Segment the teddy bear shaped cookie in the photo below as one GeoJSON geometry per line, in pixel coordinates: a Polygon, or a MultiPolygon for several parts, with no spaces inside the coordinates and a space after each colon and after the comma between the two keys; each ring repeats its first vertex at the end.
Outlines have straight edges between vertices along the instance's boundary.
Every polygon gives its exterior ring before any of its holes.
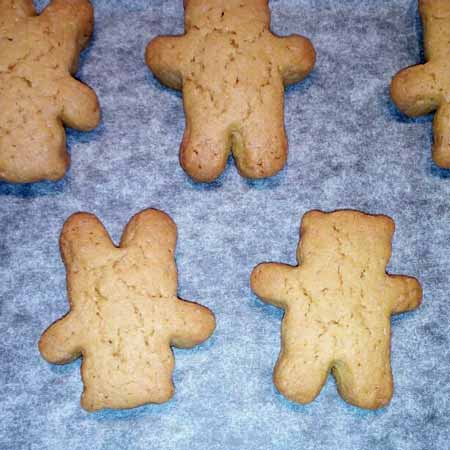
{"type": "Polygon", "coordinates": [[[312,211],[304,216],[301,227],[301,239],[297,254],[299,266],[295,267],[276,263],[265,263],[256,267],[251,276],[251,287],[260,298],[285,310],[282,327],[282,346],[280,355],[274,371],[274,382],[279,391],[290,400],[301,403],[311,402],[319,393],[326,380],[330,369],[336,379],[339,392],[347,402],[363,408],[375,409],[386,405],[392,397],[393,385],[390,363],[390,315],[415,309],[420,304],[422,293],[421,286],[415,278],[387,275],[386,269],[391,253],[391,242],[394,231],[394,222],[386,216],[373,216],[354,211],[339,211],[331,213],[312,211]]]}
{"type": "Polygon", "coordinates": [[[40,16],[36,16],[32,0],[0,0],[0,180],[19,183],[61,179],[69,166],[69,156],[66,149],[64,125],[81,130],[90,130],[98,124],[100,117],[98,100],[93,90],[71,76],[76,72],[79,55],[88,42],[93,28],[93,10],[89,0],[52,0],[40,16]]]}
{"type": "Polygon", "coordinates": [[[426,63],[401,70],[392,80],[391,89],[391,96],[398,109],[410,117],[416,117],[436,111],[433,126],[434,132],[433,159],[441,168],[450,168],[450,0],[419,0],[419,8],[424,30],[424,42],[426,63]]]}
{"type": "Polygon", "coordinates": [[[62,254],[66,266],[70,312],[47,329],[39,341],[39,349],[44,358],[51,363],[63,364],[83,356],[81,373],[84,385],[81,403],[86,410],[92,411],[104,408],[131,408],[147,403],[161,403],[170,399],[174,391],[172,380],[174,359],[170,346],[189,348],[201,343],[211,335],[215,327],[214,315],[205,307],[177,298],[177,273],[174,256],[176,241],[176,225],[165,213],[155,210],[146,210],[133,217],[124,231],[119,248],[115,247],[101,222],[93,215],[85,213],[75,214],[65,223],[60,240],[62,254]]]}
{"type": "Polygon", "coordinates": [[[287,156],[287,143],[284,125],[284,86],[301,81],[309,74],[315,63],[315,50],[308,39],[297,35],[282,38],[274,35],[270,30],[270,12],[267,0],[185,0],[185,34],[181,36],[161,36],[152,40],[147,48],[146,57],[147,64],[160,81],[171,88],[182,90],[186,121],[186,125],[180,151],[180,161],[183,168],[194,180],[208,183],[223,173],[231,148],[240,174],[249,178],[260,178],[272,176],[284,167],[287,156]]]}

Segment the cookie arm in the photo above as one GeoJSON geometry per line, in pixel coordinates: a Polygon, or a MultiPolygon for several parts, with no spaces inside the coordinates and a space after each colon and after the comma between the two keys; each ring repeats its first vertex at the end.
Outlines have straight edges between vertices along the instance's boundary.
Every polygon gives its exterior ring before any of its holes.
{"type": "Polygon", "coordinates": [[[398,275],[390,276],[388,277],[387,286],[388,296],[391,302],[392,308],[392,313],[395,314],[414,310],[421,304],[422,296],[422,289],[420,284],[416,278],[398,275]]]}
{"type": "Polygon", "coordinates": [[[295,268],[288,265],[276,263],[264,263],[256,266],[251,275],[251,287],[255,294],[265,302],[276,306],[285,309],[288,305],[290,299],[289,292],[294,285],[294,280],[293,276],[295,268]]]}
{"type": "Polygon", "coordinates": [[[48,362],[56,364],[65,364],[79,357],[81,353],[81,348],[79,344],[80,339],[78,322],[74,319],[71,313],[52,324],[42,335],[38,344],[40,353],[48,362]]]}
{"type": "Polygon", "coordinates": [[[77,130],[88,131],[96,127],[100,121],[100,108],[97,96],[91,88],[71,77],[67,77],[61,81],[60,89],[61,115],[62,121],[68,126],[77,130]]]}
{"type": "Polygon", "coordinates": [[[274,56],[284,82],[285,86],[298,82],[305,78],[312,70],[315,64],[316,58],[315,50],[310,40],[305,37],[297,35],[292,35],[287,37],[276,37],[274,43],[274,56]]]}
{"type": "Polygon", "coordinates": [[[145,59],[148,66],[153,73],[162,83],[171,88],[178,90],[182,90],[184,59],[182,45],[185,36],[160,36],[153,39],[148,45],[146,49],[145,59]]]}
{"type": "Polygon", "coordinates": [[[391,83],[390,91],[392,100],[400,111],[411,117],[415,117],[427,114],[437,109],[442,100],[442,93],[440,88],[440,84],[436,78],[437,69],[431,61],[430,63],[415,66],[404,69],[397,73],[391,83]]]}
{"type": "Polygon", "coordinates": [[[181,348],[191,348],[203,342],[211,336],[215,328],[215,319],[214,315],[208,308],[192,302],[178,299],[176,304],[174,317],[169,317],[168,321],[173,321],[171,343],[171,345],[181,348]]]}

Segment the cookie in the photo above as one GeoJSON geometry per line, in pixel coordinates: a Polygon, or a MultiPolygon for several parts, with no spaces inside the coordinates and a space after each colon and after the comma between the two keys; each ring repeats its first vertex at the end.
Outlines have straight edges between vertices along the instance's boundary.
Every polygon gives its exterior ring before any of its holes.
{"type": "Polygon", "coordinates": [[[36,16],[32,0],[0,0],[0,167],[0,180],[18,183],[34,182],[42,180],[56,180],[63,177],[69,165],[69,156],[66,149],[64,125],[80,130],[92,130],[99,122],[101,113],[95,92],[71,76],[76,72],[80,53],[88,43],[93,27],[93,10],[89,0],[53,0],[40,16],[36,16]]]}
{"type": "Polygon", "coordinates": [[[295,267],[277,263],[266,263],[258,265],[253,271],[251,277],[251,288],[263,300],[285,310],[281,332],[282,336],[281,352],[274,371],[274,382],[278,390],[287,398],[298,403],[312,402],[322,388],[331,369],[336,380],[339,392],[346,401],[362,408],[376,409],[388,404],[394,391],[390,363],[390,315],[415,309],[421,303],[422,291],[419,282],[413,277],[387,275],[386,269],[391,253],[391,242],[394,231],[394,223],[388,216],[374,216],[355,211],[344,210],[330,213],[311,211],[304,216],[301,226],[301,239],[297,254],[299,265],[295,267]]]}
{"type": "Polygon", "coordinates": [[[438,166],[445,168],[450,168],[450,0],[419,0],[419,8],[424,30],[424,42],[426,63],[401,70],[392,80],[391,89],[391,96],[398,109],[410,117],[416,117],[436,111],[433,126],[434,132],[433,159],[438,166]]]}
{"type": "Polygon", "coordinates": [[[177,298],[177,273],[174,256],[176,241],[176,225],[165,213],[155,210],[146,210],[133,217],[124,230],[119,248],[115,247],[103,225],[93,214],[81,213],[71,216],[65,224],[60,239],[62,256],[66,267],[70,312],[47,329],[40,339],[39,348],[43,357],[51,363],[65,364],[83,355],[81,373],[84,386],[81,403],[86,410],[91,411],[107,408],[131,408],[148,403],[162,403],[170,399],[174,392],[172,377],[174,358],[170,347],[191,348],[206,340],[215,328],[214,314],[205,307],[177,298]]]}
{"type": "Polygon", "coordinates": [[[267,0],[185,0],[185,34],[181,36],[161,36],[152,40],[147,48],[146,61],[151,70],[161,82],[171,88],[182,90],[186,122],[186,126],[180,150],[180,162],[185,171],[196,181],[211,182],[224,171],[231,148],[239,171],[242,176],[250,178],[262,178],[274,175],[284,167],[287,156],[287,143],[284,126],[284,87],[301,80],[309,74],[315,63],[315,51],[309,40],[297,35],[282,38],[274,35],[270,30],[270,12],[267,0]]]}

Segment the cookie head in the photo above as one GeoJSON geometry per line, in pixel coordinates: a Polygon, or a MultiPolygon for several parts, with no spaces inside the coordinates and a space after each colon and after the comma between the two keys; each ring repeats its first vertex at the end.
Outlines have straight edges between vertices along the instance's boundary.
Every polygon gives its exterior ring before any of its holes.
{"type": "Polygon", "coordinates": [[[216,27],[225,31],[231,31],[235,32],[240,31],[244,32],[256,24],[262,24],[268,28],[270,20],[270,12],[267,0],[230,0],[226,2],[222,0],[185,0],[185,24],[186,30],[208,27],[216,27]]]}
{"type": "Polygon", "coordinates": [[[298,251],[298,256],[300,264],[303,260],[316,261],[321,265],[325,260],[331,265],[341,263],[335,256],[350,257],[356,267],[367,265],[367,255],[371,255],[371,261],[378,269],[383,271],[389,260],[391,252],[391,242],[395,227],[394,222],[387,216],[374,216],[348,210],[344,210],[331,213],[316,211],[309,211],[303,218],[301,226],[301,239],[298,251]]]}

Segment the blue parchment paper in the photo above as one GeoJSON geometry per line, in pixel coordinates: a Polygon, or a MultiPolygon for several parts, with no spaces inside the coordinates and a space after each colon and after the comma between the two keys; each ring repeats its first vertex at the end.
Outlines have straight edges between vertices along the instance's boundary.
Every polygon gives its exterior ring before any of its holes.
{"type": "Polygon", "coordinates": [[[208,186],[191,183],[178,164],[178,149],[185,123],[180,94],[162,87],[149,72],[143,60],[146,43],[156,35],[183,32],[182,0],[96,0],[96,34],[82,59],[78,76],[97,91],[104,115],[101,126],[92,133],[67,132],[73,167],[61,182],[19,186],[0,184],[0,449],[79,449],[250,450],[254,449],[443,450],[450,447],[450,292],[450,171],[439,170],[430,159],[432,116],[411,120],[399,114],[389,100],[389,80],[401,68],[422,61],[421,29],[416,0],[271,0],[273,30],[280,34],[299,33],[310,37],[318,53],[316,70],[306,81],[286,90],[286,125],[291,149],[287,168],[271,180],[248,181],[240,177],[232,163],[221,178],[208,186]],[[208,305],[217,315],[217,331],[207,343],[193,350],[176,350],[176,396],[163,406],[150,405],[129,411],[87,413],[78,406],[82,388],[79,361],[65,366],[50,366],[38,355],[37,342],[43,330],[68,310],[64,268],[59,255],[58,240],[63,221],[76,210],[97,213],[117,243],[123,228],[133,214],[150,206],[169,212],[179,227],[177,254],[180,296],[208,305]],[[424,286],[424,305],[416,312],[394,317],[392,331],[392,363],[396,391],[390,406],[374,413],[355,408],[340,400],[331,376],[318,399],[308,406],[294,405],[277,393],[270,377],[279,351],[281,310],[262,304],[249,290],[249,273],[261,261],[294,262],[301,216],[312,208],[326,209],[351,208],[393,216],[397,225],[389,271],[418,277],[424,286]]]}

